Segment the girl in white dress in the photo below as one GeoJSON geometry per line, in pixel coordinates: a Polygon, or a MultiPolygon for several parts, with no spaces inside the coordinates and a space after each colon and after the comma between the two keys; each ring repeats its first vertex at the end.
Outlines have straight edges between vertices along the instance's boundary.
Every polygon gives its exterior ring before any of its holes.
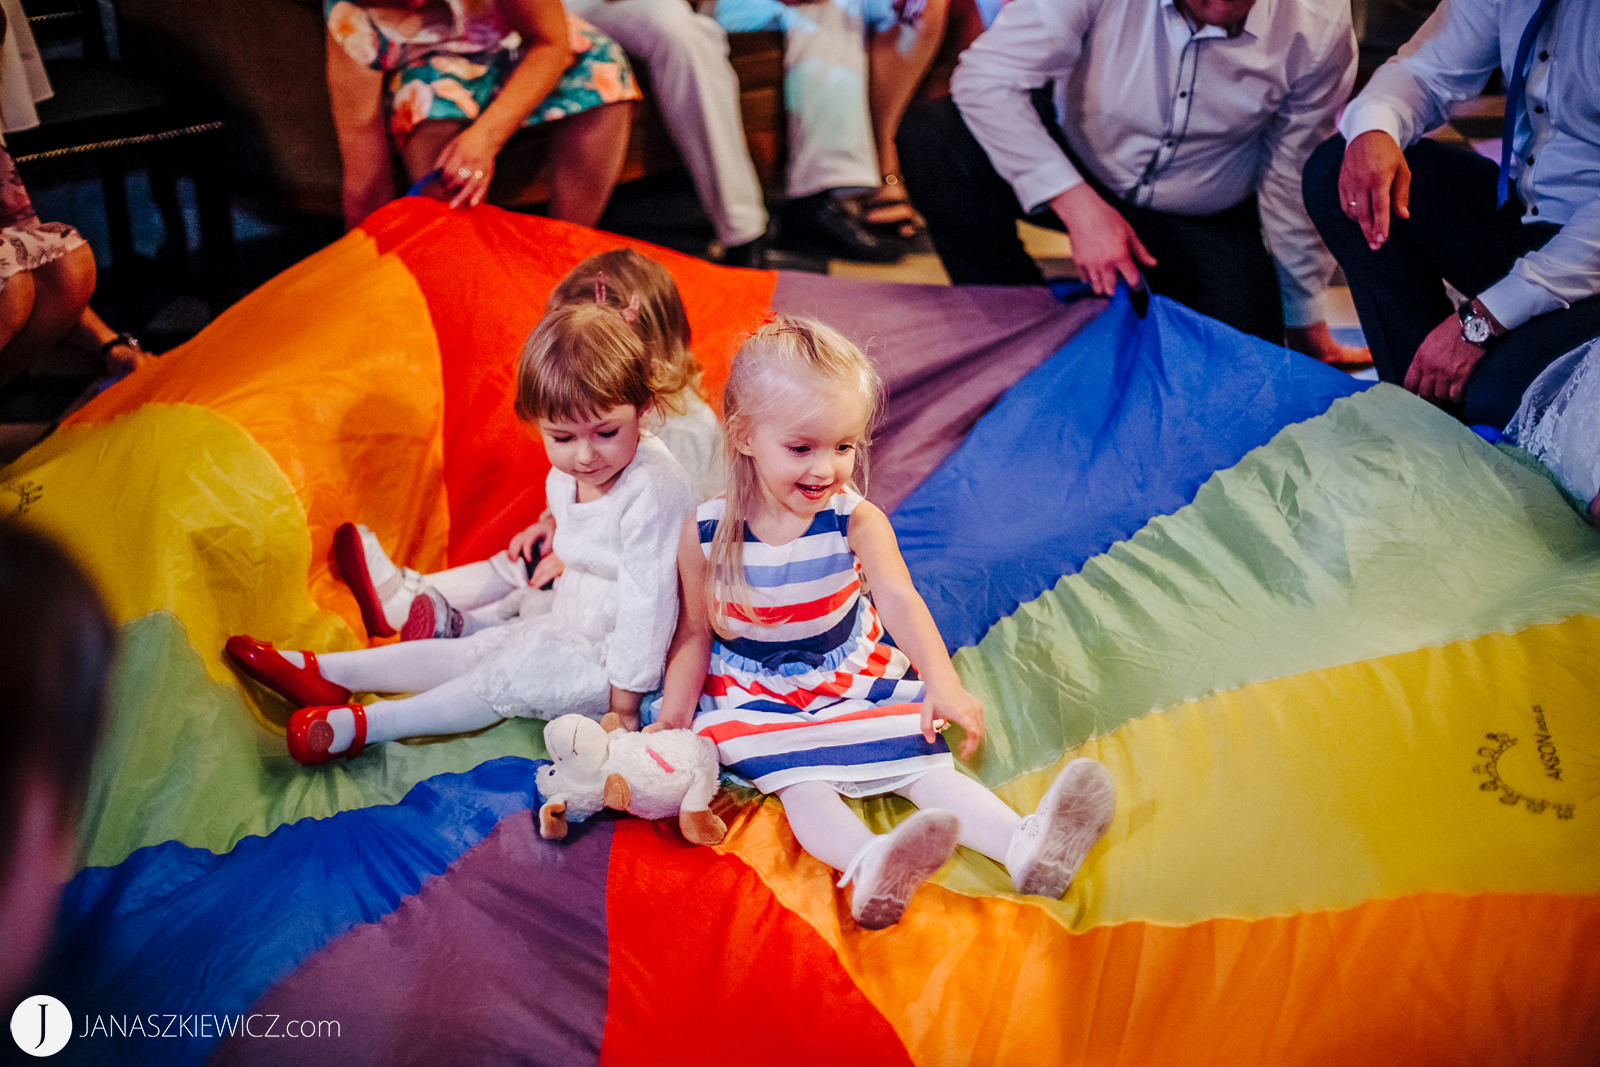
{"type": "MultiPolygon", "coordinates": [[[[885,513],[861,497],[866,446],[882,388],[876,373],[857,347],[821,322],[780,318],[757,331],[735,358],[723,397],[729,492],[699,507],[697,532],[704,563],[682,563],[686,601],[709,586],[709,617],[715,623],[709,671],[692,727],[717,745],[720,762],[782,800],[792,830],[805,851],[844,873],[839,884],[854,883],[851,912],[862,927],[879,928],[897,921],[918,885],[946,862],[959,842],[1005,864],[1019,893],[1059,897],[1112,820],[1116,793],[1109,772],[1093,759],[1074,759],[1061,771],[1033,814],[1024,818],[979,782],[957,770],[941,732],[948,721],[963,729],[962,757],[972,756],[983,737],[984,708],[961,684],[931,615],[913,585],[885,513]],[[886,835],[874,835],[842,798],[902,794],[921,809],[886,835]]],[[[690,725],[665,703],[658,721],[665,727],[690,725]]]]}
{"type": "MultiPolygon", "coordinates": [[[[488,559],[427,575],[393,564],[375,533],[362,525],[347,522],[335,532],[334,551],[339,571],[355,595],[370,636],[385,637],[398,633],[403,641],[465,636],[502,623],[540,600],[525,591],[547,585],[561,570],[564,558],[551,551],[557,517],[550,508],[538,520],[512,538],[507,549],[488,559]]],[[[679,292],[669,272],[660,263],[624,247],[591,256],[572,269],[556,286],[547,301],[547,312],[563,306],[601,301],[625,313],[642,339],[659,395],[650,426],[688,475],[698,501],[720,493],[723,477],[719,423],[699,393],[702,370],[690,347],[690,327],[679,292]]]]}
{"type": "Polygon", "coordinates": [[[691,535],[694,497],[686,475],[660,442],[643,434],[642,427],[660,398],[639,336],[622,313],[602,302],[564,306],[549,313],[529,337],[518,366],[517,414],[538,429],[551,462],[546,495],[556,519],[555,548],[565,563],[547,610],[460,640],[429,640],[317,656],[309,652],[282,652],[245,636],[230,638],[226,652],[240,670],[302,706],[287,725],[288,750],[300,763],[317,764],[339,755],[354,758],[367,744],[410,736],[458,733],[482,728],[510,715],[552,718],[574,712],[598,719],[611,710],[636,727],[640,698],[658,686],[679,614],[676,558],[680,542],[691,535]],[[415,696],[363,706],[349,702],[351,691],[408,692],[415,696]]]}

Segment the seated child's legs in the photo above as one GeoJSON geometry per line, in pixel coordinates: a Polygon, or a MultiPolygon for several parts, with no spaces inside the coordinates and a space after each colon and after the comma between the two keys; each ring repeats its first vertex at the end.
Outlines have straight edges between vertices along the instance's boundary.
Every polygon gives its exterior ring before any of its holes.
{"type": "MultiPolygon", "coordinates": [[[[419,692],[432,689],[467,673],[470,668],[470,645],[450,640],[423,640],[351,651],[326,653],[317,657],[324,679],[356,692],[419,692]]],[[[284,653],[285,658],[294,662],[295,653],[284,653]]]]}
{"type": "Polygon", "coordinates": [[[888,834],[874,835],[829,784],[822,782],[803,782],[777,791],[797,839],[806,851],[843,873],[839,885],[851,884],[851,913],[861,927],[875,930],[897,922],[918,887],[950,858],[956,846],[959,829],[957,817],[949,811],[918,811],[888,834]]]}
{"type": "Polygon", "coordinates": [[[375,702],[366,708],[369,744],[407,737],[464,733],[498,723],[503,717],[473,692],[464,678],[456,678],[408,698],[375,702]]]}
{"type": "Polygon", "coordinates": [[[875,836],[831,785],[818,781],[807,781],[780,789],[776,792],[783,803],[790,826],[802,848],[816,858],[842,872],[859,851],[875,836]]]}
{"type": "Polygon", "coordinates": [[[899,792],[921,808],[939,807],[954,812],[961,820],[960,842],[1006,865],[1018,892],[1059,898],[1070,883],[1080,864],[1108,829],[1115,810],[1115,786],[1108,772],[1096,760],[1074,759],[1057,775],[1033,814],[1022,819],[983,785],[950,767],[932,770],[899,792]]]}
{"type": "Polygon", "coordinates": [[[425,580],[442,594],[452,607],[465,612],[495,604],[509,593],[526,585],[529,576],[528,567],[522,560],[511,560],[504,550],[489,559],[426,575],[425,580]]]}
{"type": "MultiPolygon", "coordinates": [[[[412,697],[373,703],[364,707],[365,735],[361,738],[364,746],[407,737],[464,733],[498,723],[502,718],[493,708],[474,694],[464,679],[454,679],[412,697]]],[[[318,709],[314,713],[332,729],[331,738],[318,744],[307,744],[316,758],[295,755],[304,762],[321,762],[324,752],[328,758],[346,753],[357,738],[359,730],[354,711],[347,705],[322,711],[318,709]]],[[[312,711],[303,709],[297,716],[312,715],[312,711]]],[[[290,733],[294,734],[295,726],[291,719],[290,733]]],[[[295,743],[291,740],[291,753],[295,754],[295,743]]]]}
{"type": "Polygon", "coordinates": [[[981,783],[951,767],[940,767],[929,771],[898,792],[921,809],[944,809],[957,814],[961,822],[960,844],[1004,864],[1007,850],[1022,819],[1012,808],[981,783]]]}

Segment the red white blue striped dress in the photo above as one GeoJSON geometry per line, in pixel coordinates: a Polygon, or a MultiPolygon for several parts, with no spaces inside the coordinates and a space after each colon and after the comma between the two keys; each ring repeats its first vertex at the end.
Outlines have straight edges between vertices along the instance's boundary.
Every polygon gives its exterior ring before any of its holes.
{"type": "MultiPolygon", "coordinates": [[[[731,605],[713,647],[710,669],[692,728],[716,743],[721,764],[769,793],[801,781],[824,779],[846,796],[867,796],[898,789],[929,770],[954,762],[942,737],[929,744],[920,735],[920,718],[924,687],[904,653],[884,642],[885,632],[871,601],[863,595],[858,565],[847,540],[849,516],[863,498],[845,490],[820,511],[804,534],[784,546],[767,545],[745,529],[743,556],[754,620],[739,603],[731,605]]],[[[697,514],[702,549],[708,553],[726,502],[720,497],[701,505],[697,514]]]]}

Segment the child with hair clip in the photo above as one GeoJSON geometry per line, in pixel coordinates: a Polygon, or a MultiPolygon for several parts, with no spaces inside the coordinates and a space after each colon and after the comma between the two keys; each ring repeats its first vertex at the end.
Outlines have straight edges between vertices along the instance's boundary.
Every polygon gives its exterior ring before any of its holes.
{"type": "MultiPolygon", "coordinates": [[[[460,733],[485,727],[511,715],[551,719],[572,712],[598,719],[610,710],[636,729],[640,699],[659,684],[679,614],[677,563],[680,545],[692,538],[693,493],[681,468],[658,440],[642,435],[644,423],[660,400],[639,335],[621,312],[602,301],[563,306],[549,313],[532,332],[518,361],[516,413],[540,433],[552,465],[545,488],[556,521],[555,548],[565,562],[547,610],[460,640],[431,640],[328,654],[283,651],[241,635],[229,639],[226,652],[242,672],[302,706],[288,721],[289,753],[302,764],[318,764],[340,755],[353,759],[368,744],[410,736],[460,733]],[[352,691],[416,693],[363,706],[349,702],[352,691]]],[[[670,703],[686,717],[694,696],[669,688],[670,703]]]]}
{"type": "MultiPolygon", "coordinates": [[[[548,508],[539,520],[513,537],[507,549],[486,560],[427,575],[394,564],[373,532],[364,526],[347,522],[335,532],[334,553],[341,575],[354,593],[370,637],[398,635],[404,640],[465,636],[542,606],[542,598],[526,590],[542,588],[561,572],[562,558],[551,551],[556,519],[548,508]]],[[[656,399],[649,425],[688,474],[698,501],[722,491],[720,429],[715,415],[699,394],[702,370],[690,348],[690,328],[680,295],[670,273],[659,263],[631,249],[619,248],[588,257],[559,282],[547,300],[547,312],[576,304],[600,302],[623,312],[643,341],[656,399]]]]}
{"type": "MultiPolygon", "coordinates": [[[[1058,898],[1113,817],[1116,790],[1106,769],[1091,759],[1074,759],[1058,775],[1034,813],[1022,818],[983,785],[958,771],[940,732],[951,722],[963,728],[962,757],[970,757],[983,739],[984,708],[960,683],[929,610],[914,587],[886,515],[863,498],[869,433],[880,401],[882,383],[861,351],[821,322],[778,317],[747,340],[734,359],[724,394],[724,436],[729,475],[727,496],[703,504],[697,513],[704,565],[684,568],[684,597],[706,596],[713,635],[709,671],[692,729],[716,743],[722,764],[782,800],[791,828],[804,850],[843,873],[839,885],[854,884],[850,910],[861,927],[877,929],[897,922],[915,890],[963,844],[1006,865],[1018,892],[1058,898]],[[894,792],[921,809],[888,834],[874,835],[842,799],[894,792]]],[[[663,708],[663,727],[688,726],[678,710],[663,708]]]]}

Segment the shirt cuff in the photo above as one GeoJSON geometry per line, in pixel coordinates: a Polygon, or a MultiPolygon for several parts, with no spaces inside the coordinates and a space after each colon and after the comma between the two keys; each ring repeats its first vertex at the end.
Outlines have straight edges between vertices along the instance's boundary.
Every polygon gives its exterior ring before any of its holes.
{"type": "Polygon", "coordinates": [[[1515,329],[1535,317],[1568,306],[1548,290],[1517,275],[1514,271],[1481,293],[1478,298],[1493,317],[1508,330],[1515,329]]]}
{"type": "Polygon", "coordinates": [[[1027,213],[1032,214],[1048,206],[1050,201],[1059,195],[1084,183],[1084,179],[1064,157],[1036,167],[1016,177],[1012,185],[1019,202],[1027,213]]]}
{"type": "Polygon", "coordinates": [[[1401,120],[1392,108],[1380,103],[1362,101],[1359,97],[1346,107],[1338,123],[1338,128],[1348,144],[1364,133],[1376,130],[1388,133],[1402,149],[1406,147],[1401,120]]]}

